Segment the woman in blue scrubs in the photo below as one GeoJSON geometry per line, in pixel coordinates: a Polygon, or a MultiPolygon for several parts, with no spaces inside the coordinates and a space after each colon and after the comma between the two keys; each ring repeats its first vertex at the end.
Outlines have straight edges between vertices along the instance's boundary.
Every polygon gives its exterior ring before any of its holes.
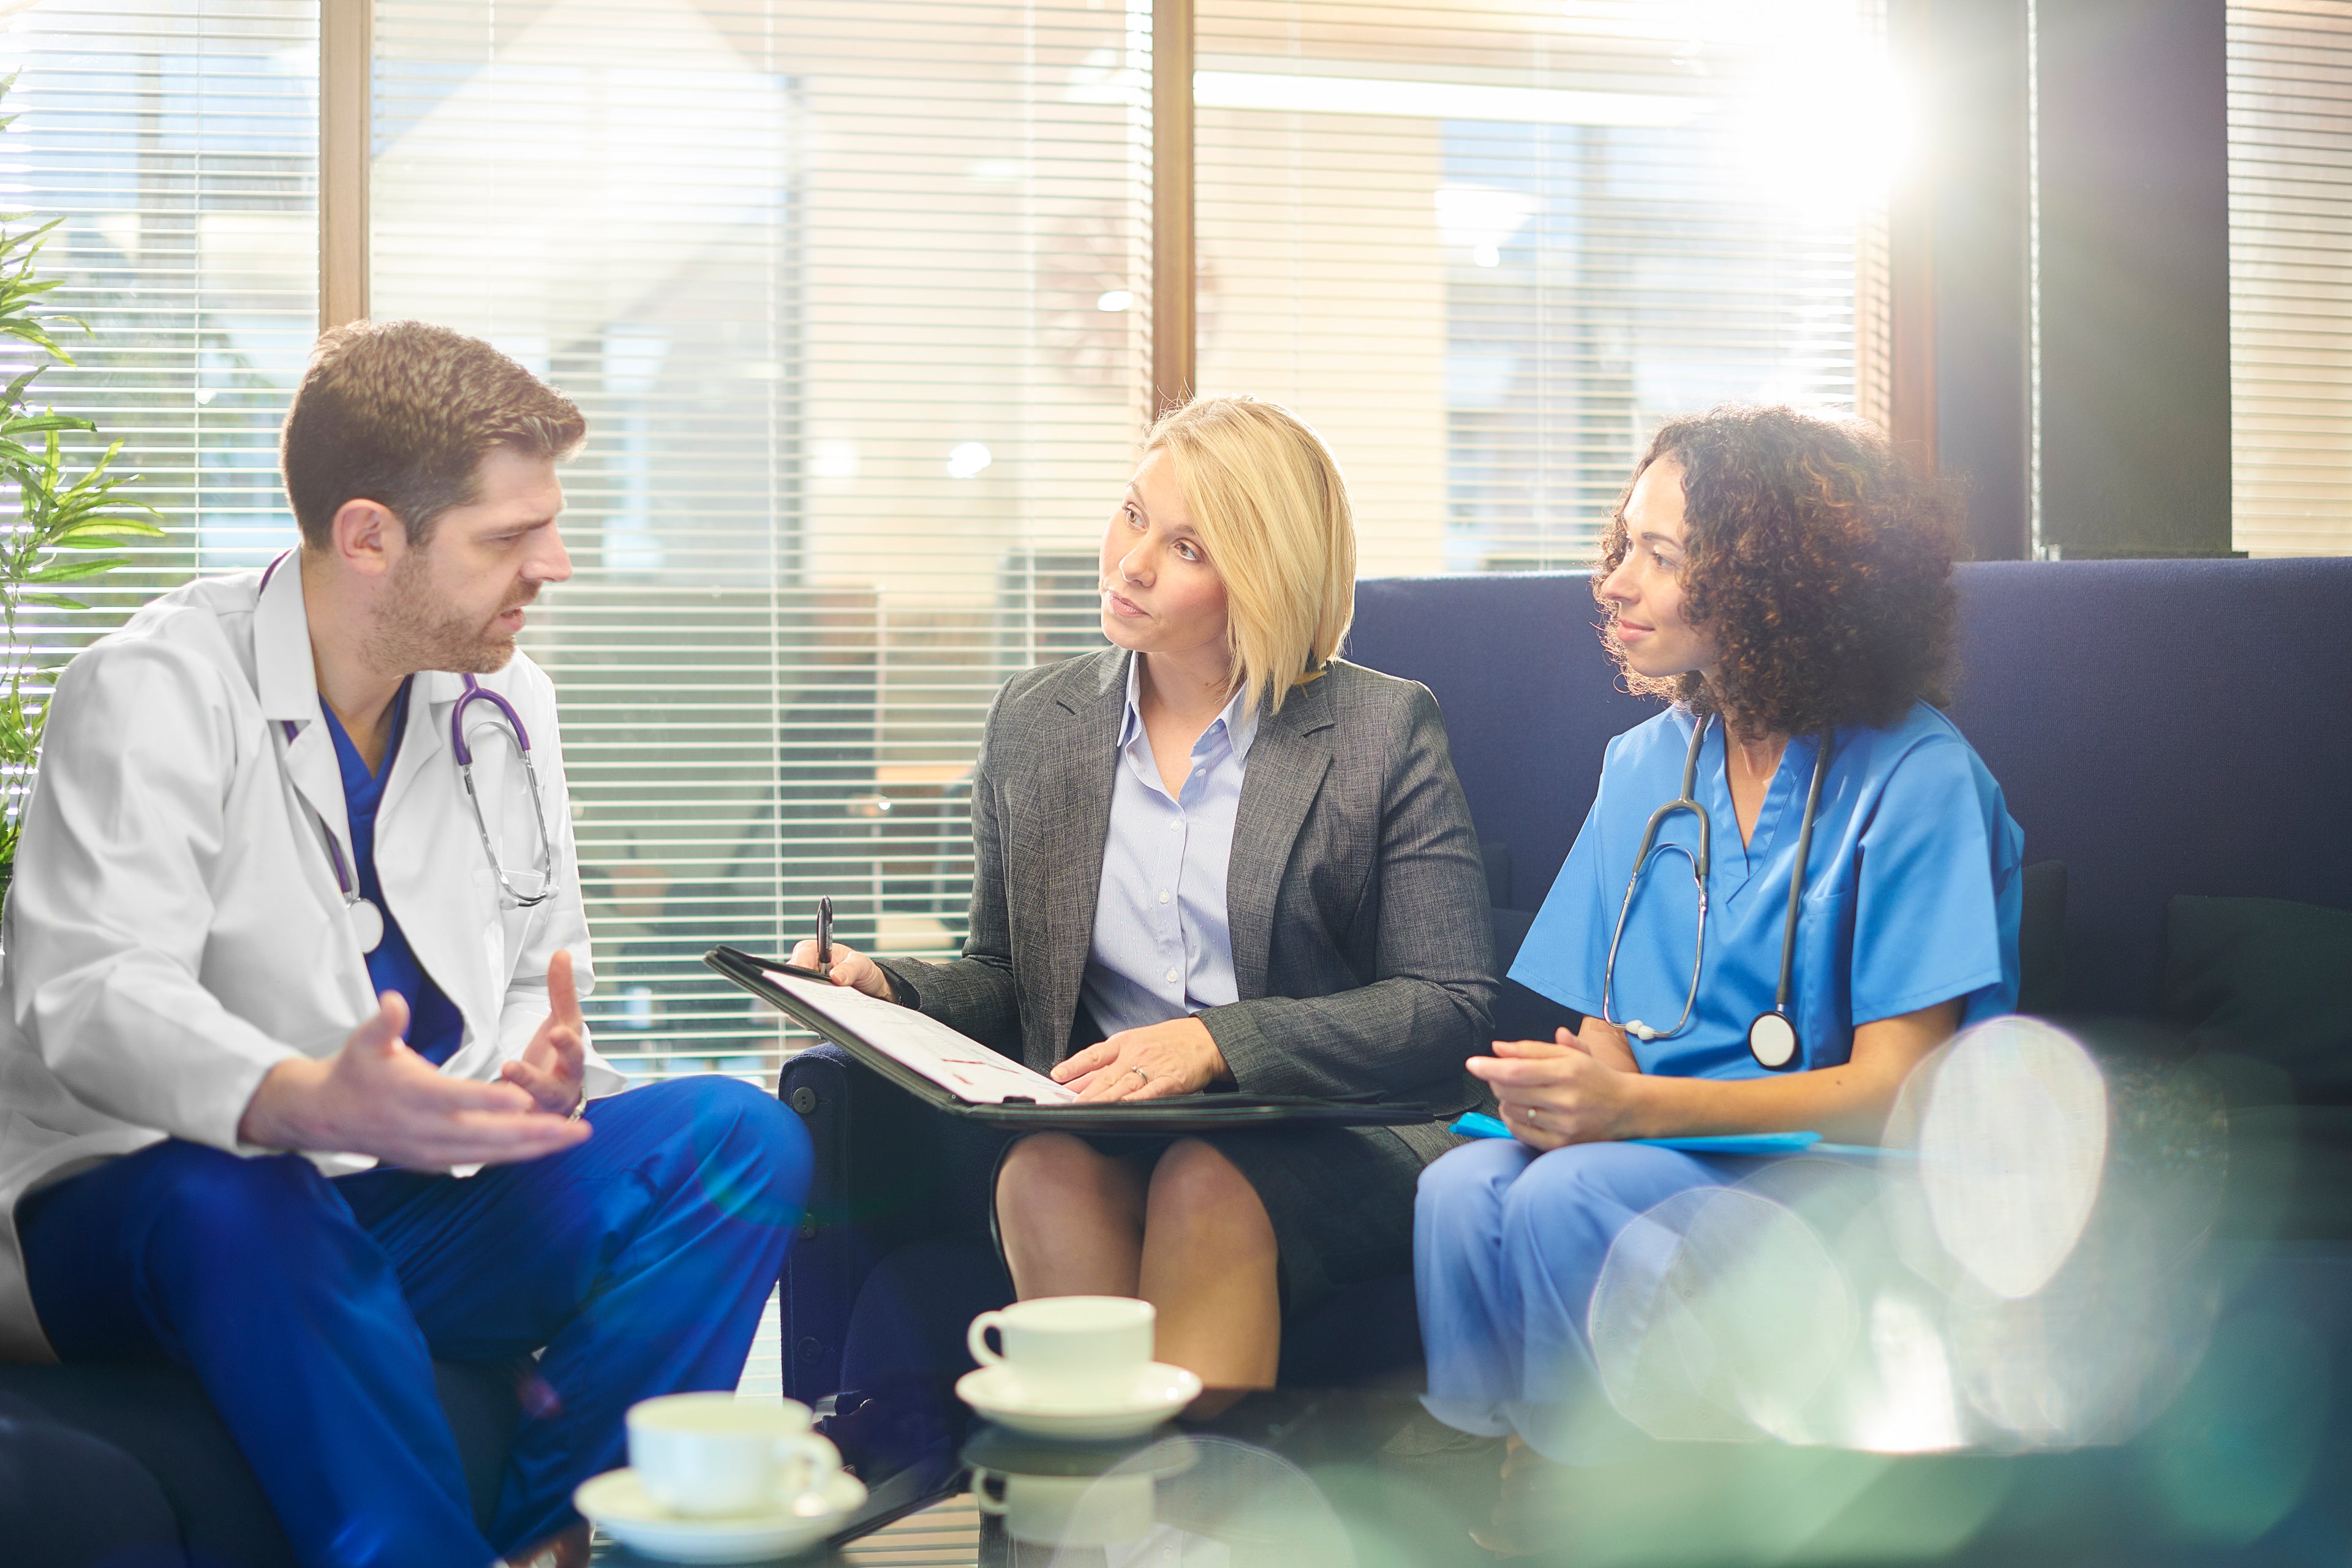
{"type": "Polygon", "coordinates": [[[1433,1413],[1462,1430],[1514,1436],[1561,1463],[1600,1458],[1583,1447],[1627,1430],[1591,1413],[1600,1389],[1585,1325],[1590,1300],[1612,1239],[1633,1217],[1678,1192],[1737,1180],[1756,1164],[1624,1142],[1628,1138],[1804,1131],[1854,1142],[1876,1138],[1907,1073],[1962,1025],[2012,1010],[2017,994],[2021,837],[1993,778],[1938,705],[1953,638],[1955,502],[1865,427],[1777,408],[1726,408],[1669,423],[1655,436],[1604,536],[1595,585],[1607,642],[1628,685],[1671,706],[1612,742],[1589,816],[1511,970],[1512,977],[1585,1016],[1550,1041],[1500,1041],[1468,1067],[1494,1087],[1510,1138],[1467,1143],[1428,1167],[1418,1184],[1415,1268],[1433,1413]],[[1803,820],[1826,744],[1790,955],[1786,1026],[1759,1016],[1776,1009],[1803,820]],[[1634,884],[1643,834],[1658,808],[1685,794],[1711,824],[1701,952],[1699,814],[1666,813],[1634,884]]]}

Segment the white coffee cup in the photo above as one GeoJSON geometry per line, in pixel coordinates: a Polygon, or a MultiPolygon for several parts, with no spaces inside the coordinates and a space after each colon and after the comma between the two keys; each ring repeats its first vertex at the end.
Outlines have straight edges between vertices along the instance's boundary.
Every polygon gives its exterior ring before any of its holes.
{"type": "Polygon", "coordinates": [[[975,1317],[967,1334],[971,1355],[984,1366],[1004,1366],[1023,1391],[1043,1398],[1096,1402],[1118,1396],[1132,1387],[1152,1359],[1155,1310],[1149,1301],[1105,1295],[1034,1298],[975,1317]],[[1000,1353],[986,1342],[992,1328],[1001,1333],[1003,1348],[1000,1353]]]}
{"type": "Polygon", "coordinates": [[[667,1395],[642,1401],[627,1410],[626,1426],[631,1468],[652,1499],[674,1514],[698,1517],[758,1514],[790,1509],[794,1500],[823,1487],[841,1467],[840,1455],[828,1439],[812,1431],[810,1408],[795,1402],[748,1401],[726,1392],[667,1395]]]}
{"type": "Polygon", "coordinates": [[[1156,1493],[1153,1475],[1114,1473],[1101,1476],[1057,1477],[1010,1474],[976,1469],[971,1479],[972,1497],[981,1512],[1004,1517],[1006,1532],[1017,1540],[1038,1545],[1098,1550],[1143,1537],[1153,1527],[1156,1493]]]}

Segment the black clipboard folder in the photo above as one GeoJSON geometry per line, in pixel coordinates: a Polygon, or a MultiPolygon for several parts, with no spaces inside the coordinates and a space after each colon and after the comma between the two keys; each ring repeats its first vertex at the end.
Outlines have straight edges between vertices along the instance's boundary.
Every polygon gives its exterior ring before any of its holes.
{"type": "Polygon", "coordinates": [[[1140,1101],[1117,1101],[1085,1105],[977,1102],[965,1100],[860,1037],[855,1031],[771,982],[766,973],[788,967],[782,960],[761,959],[726,945],[708,952],[704,961],[714,971],[846,1052],[859,1063],[924,1102],[958,1118],[988,1126],[1029,1131],[1054,1129],[1088,1134],[1131,1133],[1144,1135],[1263,1128],[1287,1124],[1398,1126],[1426,1123],[1436,1117],[1427,1107],[1389,1101],[1255,1096],[1234,1093],[1200,1093],[1140,1101]]]}

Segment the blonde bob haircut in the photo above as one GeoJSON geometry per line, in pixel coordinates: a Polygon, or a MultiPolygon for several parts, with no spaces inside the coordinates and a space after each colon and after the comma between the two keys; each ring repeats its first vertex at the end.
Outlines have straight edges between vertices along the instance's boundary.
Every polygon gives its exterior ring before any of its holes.
{"type": "Polygon", "coordinates": [[[1244,395],[1197,400],[1167,414],[1150,429],[1142,452],[1166,451],[1193,524],[1226,589],[1233,678],[1253,708],[1267,698],[1277,711],[1289,689],[1319,677],[1352,622],[1357,541],[1351,510],[1339,470],[1319,436],[1286,408],[1244,395]]]}

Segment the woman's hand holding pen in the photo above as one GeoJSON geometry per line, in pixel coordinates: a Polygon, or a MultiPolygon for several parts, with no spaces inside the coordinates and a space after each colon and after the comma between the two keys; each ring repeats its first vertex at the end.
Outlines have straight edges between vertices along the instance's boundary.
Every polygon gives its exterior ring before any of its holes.
{"type": "Polygon", "coordinates": [[[819,964],[819,942],[811,938],[796,943],[788,961],[796,967],[812,970],[824,969],[835,984],[853,988],[887,1002],[894,998],[887,978],[871,959],[839,941],[831,943],[831,962],[829,967],[819,964]]]}
{"type": "Polygon", "coordinates": [[[1581,1033],[1559,1029],[1553,1041],[1495,1041],[1493,1056],[1469,1058],[1467,1069],[1495,1088],[1501,1119],[1521,1142],[1544,1152],[1571,1143],[1643,1135],[1636,1122],[1643,1080],[1636,1062],[1621,1032],[1597,1019],[1588,1018],[1581,1033]]]}
{"type": "Polygon", "coordinates": [[[1231,1078],[1230,1069],[1209,1030],[1195,1016],[1157,1025],[1122,1031],[1054,1065],[1050,1077],[1078,1090],[1080,1101],[1141,1100],[1189,1094],[1231,1078]]]}

